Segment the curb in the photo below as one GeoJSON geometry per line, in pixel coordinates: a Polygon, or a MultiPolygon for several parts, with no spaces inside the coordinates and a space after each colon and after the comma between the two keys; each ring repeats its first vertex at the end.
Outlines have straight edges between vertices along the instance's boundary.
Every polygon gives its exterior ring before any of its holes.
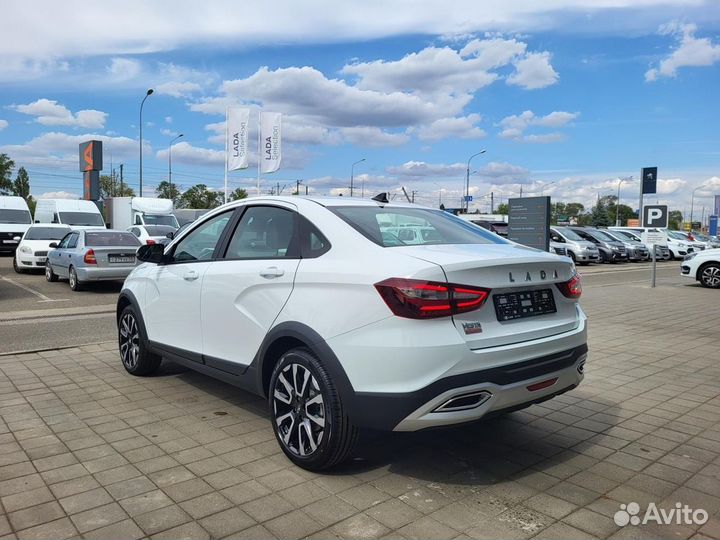
{"type": "Polygon", "coordinates": [[[114,340],[105,340],[107,341],[85,343],[77,345],[64,346],[60,347],[49,347],[37,349],[31,349],[14,351],[6,352],[0,352],[0,357],[4,356],[35,353],[51,351],[58,351],[77,348],[86,346],[91,345],[96,345],[108,343],[114,343],[114,340]]]}

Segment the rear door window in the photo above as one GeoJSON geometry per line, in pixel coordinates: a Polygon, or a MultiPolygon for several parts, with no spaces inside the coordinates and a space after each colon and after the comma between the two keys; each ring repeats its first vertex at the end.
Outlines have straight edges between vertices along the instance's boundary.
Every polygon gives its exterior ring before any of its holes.
{"type": "Polygon", "coordinates": [[[294,258],[298,256],[296,245],[295,225],[296,221],[294,212],[283,208],[267,206],[254,206],[248,208],[243,214],[230,241],[225,255],[225,259],[261,259],[294,258]]]}

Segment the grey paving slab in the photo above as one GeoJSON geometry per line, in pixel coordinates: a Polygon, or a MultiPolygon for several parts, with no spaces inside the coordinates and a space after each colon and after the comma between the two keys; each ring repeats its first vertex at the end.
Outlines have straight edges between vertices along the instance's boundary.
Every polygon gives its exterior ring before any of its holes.
{"type": "Polygon", "coordinates": [[[570,393],[528,409],[475,424],[422,434],[365,434],[352,461],[329,473],[315,474],[291,466],[277,446],[261,399],[169,363],[153,378],[134,378],[123,372],[113,342],[0,357],[0,537],[33,538],[505,538],[720,538],[720,361],[716,323],[720,318],[720,295],[677,278],[663,277],[656,289],[593,268],[581,301],[590,318],[590,352],[584,384],[570,393]],[[630,502],[672,509],[677,502],[708,511],[706,524],[617,526],[612,517],[630,502]]]}

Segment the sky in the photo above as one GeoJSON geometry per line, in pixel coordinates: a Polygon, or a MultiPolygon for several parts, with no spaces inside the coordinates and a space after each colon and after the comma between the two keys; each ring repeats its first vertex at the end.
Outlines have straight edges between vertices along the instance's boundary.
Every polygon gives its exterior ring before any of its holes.
{"type": "Polygon", "coordinates": [[[198,182],[222,190],[224,175],[224,119],[228,105],[251,108],[251,168],[229,173],[229,185],[256,193],[255,129],[259,110],[283,114],[282,165],[278,172],[261,176],[261,193],[279,187],[288,195],[300,180],[310,194],[347,195],[353,172],[356,196],[370,197],[382,191],[403,199],[402,187],[422,204],[460,207],[469,157],[481,151],[470,163],[471,210],[489,211],[491,192],[495,204],[520,195],[550,195],[553,201],[578,201],[590,207],[599,196],[621,193],[621,201],[637,209],[640,168],[659,167],[658,194],[645,198],[689,213],[693,189],[696,216],[720,190],[720,106],[720,2],[712,0],[460,0],[451,3],[425,0],[368,0],[363,3],[277,0],[273,3],[218,1],[203,4],[186,1],[95,3],[8,0],[3,6],[3,31],[0,40],[0,150],[29,171],[32,194],[37,197],[76,197],[83,194],[77,144],[92,139],[104,141],[104,174],[123,163],[125,182],[139,190],[139,107],[147,89],[154,88],[143,109],[143,195],[152,196],[158,183],[168,178],[168,146],[179,135],[172,148],[172,178],[183,190],[198,182]]]}

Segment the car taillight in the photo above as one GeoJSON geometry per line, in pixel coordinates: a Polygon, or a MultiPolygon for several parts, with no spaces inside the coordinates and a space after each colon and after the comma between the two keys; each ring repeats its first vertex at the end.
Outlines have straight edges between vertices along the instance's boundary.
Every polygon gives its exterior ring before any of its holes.
{"type": "Polygon", "coordinates": [[[155,241],[151,239],[147,239],[146,241],[146,245],[154,245],[156,243],[155,241]]]}
{"type": "Polygon", "coordinates": [[[89,249],[85,254],[83,260],[86,264],[97,264],[97,262],[95,254],[93,250],[89,249]]]}
{"type": "Polygon", "coordinates": [[[576,299],[580,297],[582,293],[582,289],[581,278],[579,274],[575,274],[569,281],[561,283],[557,283],[556,285],[561,292],[565,297],[576,299]]]}
{"type": "Polygon", "coordinates": [[[397,316],[414,319],[423,319],[444,317],[475,310],[480,308],[488,298],[490,290],[484,288],[430,281],[399,278],[391,278],[375,284],[375,287],[392,312],[397,316]]]}

